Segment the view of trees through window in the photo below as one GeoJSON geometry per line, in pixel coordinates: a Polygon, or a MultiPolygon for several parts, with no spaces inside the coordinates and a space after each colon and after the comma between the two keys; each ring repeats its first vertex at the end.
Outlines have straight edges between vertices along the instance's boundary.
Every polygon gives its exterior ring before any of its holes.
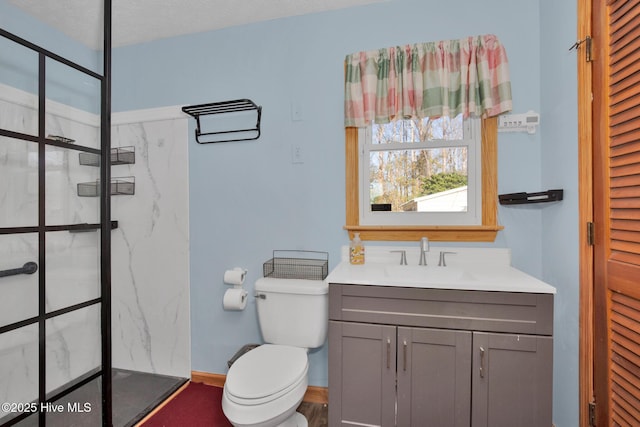
{"type": "Polygon", "coordinates": [[[450,143],[442,145],[442,141],[463,141],[464,133],[462,115],[452,119],[447,117],[396,121],[388,124],[373,124],[372,129],[372,137],[369,149],[369,171],[370,199],[372,210],[411,211],[431,212],[436,211],[467,211],[468,149],[466,145],[454,146],[450,143]]]}

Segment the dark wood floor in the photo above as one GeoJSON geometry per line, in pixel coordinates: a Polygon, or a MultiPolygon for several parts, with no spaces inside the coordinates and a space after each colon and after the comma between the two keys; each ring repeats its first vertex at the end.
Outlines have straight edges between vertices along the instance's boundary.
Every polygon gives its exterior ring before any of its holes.
{"type": "Polygon", "coordinates": [[[308,427],[324,427],[328,426],[328,408],[327,404],[318,403],[302,402],[302,403],[297,410],[307,418],[308,422],[308,427]]]}

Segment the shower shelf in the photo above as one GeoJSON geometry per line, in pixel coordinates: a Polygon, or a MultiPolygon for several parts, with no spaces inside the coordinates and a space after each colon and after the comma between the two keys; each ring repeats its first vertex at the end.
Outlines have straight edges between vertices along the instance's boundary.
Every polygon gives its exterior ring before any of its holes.
{"type": "Polygon", "coordinates": [[[205,144],[223,142],[230,142],[252,140],[257,140],[260,136],[261,113],[262,107],[257,105],[252,101],[248,99],[238,99],[234,100],[196,105],[182,107],[182,111],[190,115],[196,119],[196,128],[195,133],[196,141],[200,144],[205,144]],[[252,111],[256,111],[256,123],[254,127],[249,128],[222,130],[203,132],[201,120],[201,116],[246,112],[252,111]],[[223,136],[232,134],[239,135],[245,134],[241,137],[226,139],[215,139],[223,136]],[[212,138],[209,140],[201,140],[202,136],[212,138]]]}
{"type": "Polygon", "coordinates": [[[542,192],[532,193],[521,192],[517,193],[503,194],[499,195],[499,201],[501,205],[531,204],[536,203],[554,202],[563,200],[563,189],[555,189],[542,192]]]}
{"type": "Polygon", "coordinates": [[[58,142],[70,144],[75,142],[75,140],[70,138],[65,137],[60,135],[54,135],[50,134],[46,137],[49,139],[58,142]]]}
{"type": "MultiPolygon", "coordinates": [[[[111,179],[111,195],[135,195],[135,177],[131,176],[132,177],[120,177],[111,179]]],[[[98,197],[100,194],[100,184],[99,180],[91,182],[79,183],[77,185],[77,192],[79,197],[98,197]]]]}
{"type": "MultiPolygon", "coordinates": [[[[131,146],[121,147],[111,148],[110,155],[111,165],[135,164],[135,147],[131,146]]],[[[88,153],[79,153],[79,161],[80,165],[100,167],[100,157],[98,154],[88,153]]]]}

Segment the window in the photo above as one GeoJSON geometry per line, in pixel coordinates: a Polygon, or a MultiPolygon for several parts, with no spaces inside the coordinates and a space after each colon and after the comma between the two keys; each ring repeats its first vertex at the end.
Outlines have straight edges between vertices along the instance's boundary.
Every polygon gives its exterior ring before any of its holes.
{"type": "Polygon", "coordinates": [[[446,117],[396,121],[388,124],[374,124],[359,131],[360,207],[360,225],[481,225],[481,186],[480,119],[463,120],[462,114],[452,119],[446,117]]]}
{"type": "MultiPolygon", "coordinates": [[[[461,144],[460,139],[453,140],[448,137],[436,137],[426,143],[426,149],[418,139],[409,138],[412,142],[380,142],[379,138],[373,150],[369,149],[368,166],[377,164],[371,160],[371,152],[378,156],[386,151],[397,151],[396,157],[402,157],[402,151],[415,152],[422,149],[460,150],[463,146],[467,150],[475,150],[475,154],[467,152],[467,170],[468,186],[473,185],[476,189],[476,196],[468,196],[475,190],[467,191],[467,212],[477,210],[471,216],[474,220],[455,220],[454,212],[437,212],[432,207],[431,211],[421,212],[415,206],[417,211],[407,212],[403,209],[412,209],[411,202],[416,198],[407,196],[409,204],[401,208],[402,204],[383,197],[382,185],[371,184],[373,172],[364,170],[359,166],[365,164],[363,152],[359,148],[362,139],[367,139],[366,132],[354,127],[346,127],[346,228],[350,234],[357,231],[364,240],[380,240],[417,241],[425,235],[434,241],[494,241],[497,233],[503,227],[497,224],[497,118],[489,118],[480,120],[480,144],[461,144]],[[480,173],[472,173],[469,164],[471,156],[474,165],[480,169],[480,173]],[[374,218],[387,216],[392,219],[377,221],[368,221],[367,216],[374,218]],[[415,219],[415,214],[424,215],[433,220],[415,219]],[[476,182],[472,183],[471,175],[476,178],[476,182]],[[369,178],[363,178],[365,171],[369,178]],[[401,220],[406,215],[409,220],[401,220]]],[[[478,140],[478,130],[471,125],[467,128],[478,140]]],[[[416,132],[409,125],[407,133],[416,132]]],[[[431,152],[432,157],[436,157],[436,152],[431,152]]],[[[452,151],[451,156],[459,155],[452,151]]]]}

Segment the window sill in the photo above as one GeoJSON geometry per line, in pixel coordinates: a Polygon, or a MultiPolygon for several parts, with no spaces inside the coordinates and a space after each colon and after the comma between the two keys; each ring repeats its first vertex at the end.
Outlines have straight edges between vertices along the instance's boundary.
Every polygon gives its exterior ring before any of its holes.
{"type": "Polygon", "coordinates": [[[393,241],[418,241],[423,237],[427,237],[432,241],[456,241],[479,242],[494,242],[498,231],[502,230],[505,227],[498,225],[456,226],[371,226],[345,225],[344,229],[348,231],[351,240],[354,232],[359,232],[362,240],[393,241]]]}

